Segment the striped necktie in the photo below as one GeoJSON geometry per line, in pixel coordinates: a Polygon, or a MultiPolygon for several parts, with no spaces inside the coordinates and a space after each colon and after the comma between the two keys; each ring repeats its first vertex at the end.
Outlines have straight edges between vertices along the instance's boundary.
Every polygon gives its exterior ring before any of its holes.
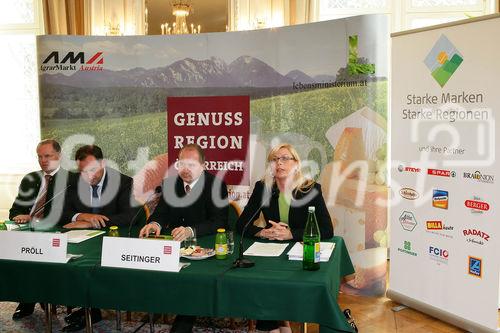
{"type": "Polygon", "coordinates": [[[44,217],[45,210],[44,206],[47,200],[47,193],[48,187],[52,179],[52,175],[46,175],[44,176],[45,180],[45,183],[43,189],[42,189],[38,200],[33,211],[33,217],[39,219],[44,217]]]}

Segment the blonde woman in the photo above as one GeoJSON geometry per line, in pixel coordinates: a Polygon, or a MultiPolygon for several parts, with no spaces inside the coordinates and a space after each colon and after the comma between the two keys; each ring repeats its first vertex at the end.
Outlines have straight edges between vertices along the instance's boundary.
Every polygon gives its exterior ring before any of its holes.
{"type": "Polygon", "coordinates": [[[303,233],[307,219],[309,206],[314,206],[316,216],[322,239],[327,239],[333,237],[333,229],[330,217],[323,198],[320,185],[309,179],[304,178],[301,171],[301,163],[297,152],[294,147],[289,144],[284,143],[277,146],[270,151],[267,160],[267,169],[264,178],[256,183],[249,201],[237,222],[237,228],[240,233],[245,225],[254,214],[254,221],[259,217],[258,209],[263,213],[266,223],[266,227],[259,227],[250,222],[246,234],[271,240],[289,240],[302,241],[303,233]]]}

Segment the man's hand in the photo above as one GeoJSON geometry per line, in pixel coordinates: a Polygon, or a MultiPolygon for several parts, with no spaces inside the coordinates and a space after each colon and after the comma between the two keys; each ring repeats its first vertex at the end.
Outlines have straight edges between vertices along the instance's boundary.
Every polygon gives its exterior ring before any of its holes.
{"type": "Polygon", "coordinates": [[[103,215],[98,214],[84,213],[79,213],[76,219],[77,222],[81,221],[90,223],[90,227],[99,229],[106,226],[106,222],[109,221],[109,218],[103,215]]]}
{"type": "Polygon", "coordinates": [[[182,242],[183,241],[188,238],[193,236],[191,230],[188,228],[182,226],[174,229],[172,231],[171,235],[173,236],[173,240],[182,242]]]}
{"type": "Polygon", "coordinates": [[[27,223],[31,220],[31,216],[29,215],[18,215],[14,217],[13,218],[12,220],[17,224],[23,224],[27,223]]]}
{"type": "Polygon", "coordinates": [[[63,228],[68,229],[85,229],[94,228],[91,222],[83,221],[74,221],[76,222],[71,222],[67,224],[64,225],[63,228]]]}
{"type": "Polygon", "coordinates": [[[139,237],[142,238],[148,237],[151,233],[154,233],[156,237],[159,237],[160,235],[160,229],[156,223],[148,223],[140,230],[139,237]]]}

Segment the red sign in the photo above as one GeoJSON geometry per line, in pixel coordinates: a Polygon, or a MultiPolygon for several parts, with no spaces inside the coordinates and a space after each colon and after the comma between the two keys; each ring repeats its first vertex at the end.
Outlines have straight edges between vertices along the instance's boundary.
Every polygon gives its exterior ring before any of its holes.
{"type": "Polygon", "coordinates": [[[466,207],[478,210],[487,211],[489,210],[489,204],[485,202],[478,201],[472,200],[467,200],[466,199],[465,204],[466,207]]]}
{"type": "Polygon", "coordinates": [[[428,169],[428,174],[430,175],[446,177],[450,177],[451,175],[451,171],[447,170],[433,169],[428,169]]]}
{"type": "Polygon", "coordinates": [[[52,239],[52,247],[60,247],[60,239],[56,238],[52,239]]]}
{"type": "Polygon", "coordinates": [[[250,122],[250,100],[249,96],[207,96],[205,97],[167,97],[168,154],[169,167],[177,161],[179,151],[183,146],[193,143],[200,145],[204,151],[206,159],[205,168],[209,173],[223,175],[227,185],[249,185],[249,176],[248,164],[246,160],[249,142],[250,122]]]}
{"type": "Polygon", "coordinates": [[[164,246],[164,251],[163,251],[165,255],[171,255],[172,253],[172,246],[164,246]]]}

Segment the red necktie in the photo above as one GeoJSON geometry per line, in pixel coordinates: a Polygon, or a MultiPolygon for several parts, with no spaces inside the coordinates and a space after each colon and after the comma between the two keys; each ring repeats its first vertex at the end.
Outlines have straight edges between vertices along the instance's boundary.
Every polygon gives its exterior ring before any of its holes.
{"type": "Polygon", "coordinates": [[[189,193],[191,190],[191,188],[189,184],[188,184],[185,186],[185,190],[186,194],[190,194],[189,193]]]}
{"type": "Polygon", "coordinates": [[[44,213],[45,207],[43,207],[45,204],[47,200],[47,193],[48,187],[51,181],[52,177],[51,175],[46,175],[44,176],[45,180],[45,184],[43,188],[38,200],[33,211],[34,213],[33,217],[36,218],[42,218],[44,217],[44,213]]]}

